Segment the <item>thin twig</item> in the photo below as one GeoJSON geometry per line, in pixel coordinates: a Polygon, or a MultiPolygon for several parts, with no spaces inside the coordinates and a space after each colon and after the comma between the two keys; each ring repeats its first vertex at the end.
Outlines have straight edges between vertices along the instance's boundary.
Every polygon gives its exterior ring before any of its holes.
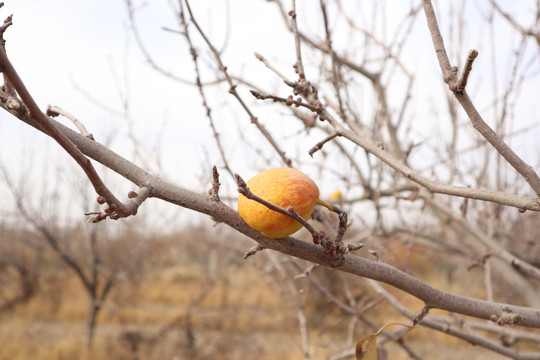
{"type": "MultiPolygon", "coordinates": [[[[518,31],[525,36],[529,36],[533,37],[536,41],[539,46],[540,44],[540,32],[535,30],[534,31],[534,27],[527,30],[514,20],[514,18],[509,14],[503,11],[500,7],[495,0],[489,0],[497,12],[502,16],[518,31]]],[[[536,26],[538,23],[538,18],[536,18],[536,26]]]]}
{"type": "Polygon", "coordinates": [[[337,234],[335,240],[336,243],[341,242],[343,241],[343,237],[348,226],[348,216],[346,212],[343,212],[339,213],[339,222],[337,234]]]}
{"type": "MultiPolygon", "coordinates": [[[[517,328],[501,327],[491,322],[479,321],[475,321],[469,318],[464,327],[473,330],[477,329],[496,334],[500,339],[504,346],[512,346],[516,342],[521,340],[528,341],[539,344],[540,342],[540,333],[523,330],[517,328]]],[[[429,317],[438,320],[439,316],[433,315],[429,317]]],[[[443,318],[439,321],[448,321],[448,318],[443,318]]],[[[462,319],[456,319],[458,323],[462,319]]]]}
{"type": "Polygon", "coordinates": [[[255,53],[256,58],[260,61],[269,69],[286,82],[290,82],[290,81],[285,75],[280,72],[272,65],[271,65],[269,61],[261,55],[257,53],[255,53]]]}
{"type": "Polygon", "coordinates": [[[207,98],[202,84],[198,58],[198,54],[192,42],[187,24],[185,20],[182,1],[179,1],[180,7],[179,16],[181,25],[183,28],[183,34],[189,46],[195,71],[195,82],[201,97],[203,106],[206,111],[206,117],[208,118],[211,129],[223,163],[223,165],[227,172],[234,178],[234,175],[228,163],[220,138],[220,136],[215,126],[211,109],[207,101],[207,98]]]}
{"type": "Polygon", "coordinates": [[[485,265],[484,266],[484,280],[486,296],[486,300],[489,301],[494,301],[493,284],[492,271],[492,267],[490,261],[486,261],[485,265]]]}
{"type": "MultiPolygon", "coordinates": [[[[368,78],[373,81],[380,76],[379,75],[368,70],[362,65],[354,63],[347,58],[335,54],[337,61],[342,64],[360,73],[368,78]]],[[[313,40],[308,37],[304,34],[299,31],[297,33],[300,40],[310,46],[323,52],[324,53],[328,53],[330,50],[313,40]]],[[[281,1],[274,1],[278,7],[286,25],[288,27],[289,31],[293,32],[292,24],[289,20],[289,16],[285,10],[281,1]]]]}
{"type": "Polygon", "coordinates": [[[298,31],[297,23],[296,0],[291,0],[291,10],[287,13],[290,17],[290,26],[292,30],[295,41],[295,47],[297,60],[294,68],[299,77],[299,82],[302,82],[306,80],[305,72],[302,60],[301,51],[301,42],[298,31]]]}
{"type": "Polygon", "coordinates": [[[233,83],[232,79],[229,75],[226,67],[221,60],[221,56],[206,35],[196,20],[193,14],[188,0],[184,0],[190,17],[190,20],[196,28],[199,33],[204,40],[219,65],[219,69],[224,75],[226,80],[229,85],[229,93],[234,96],[248,115],[250,120],[267,140],[278,154],[286,166],[291,167],[292,165],[292,160],[287,157],[284,151],[281,150],[276,142],[266,128],[259,122],[257,117],[252,112],[239,94],[236,89],[237,85],[233,83]]]}
{"type": "Polygon", "coordinates": [[[248,258],[265,249],[264,247],[263,247],[259,244],[256,245],[245,253],[243,257],[244,260],[248,258]]]}
{"type": "Polygon", "coordinates": [[[313,157],[313,154],[318,151],[321,150],[325,143],[326,143],[332,140],[338,136],[340,135],[337,133],[333,133],[321,141],[319,142],[308,151],[310,152],[308,152],[311,157],[313,157]]]}
{"type": "Polygon", "coordinates": [[[221,185],[219,181],[219,174],[216,166],[213,166],[212,173],[212,187],[210,191],[211,193],[211,199],[214,201],[220,201],[219,192],[220,185],[221,185]]]}
{"type": "Polygon", "coordinates": [[[325,0],[319,0],[320,4],[321,12],[323,16],[323,20],[325,32],[326,45],[331,55],[332,64],[331,62],[331,82],[334,88],[339,107],[338,112],[341,118],[345,118],[344,102],[342,98],[341,91],[343,84],[343,80],[340,71],[340,63],[336,59],[337,57],[332,45],[332,34],[330,28],[325,0]]]}
{"type": "Polygon", "coordinates": [[[485,252],[484,254],[479,257],[478,257],[475,259],[468,265],[467,270],[469,271],[476,267],[483,267],[486,263],[486,262],[493,254],[490,252],[485,252]]]}
{"type": "Polygon", "coordinates": [[[279,102],[289,106],[303,107],[312,111],[316,111],[315,107],[308,103],[302,101],[302,98],[298,98],[294,99],[292,95],[286,98],[281,97],[274,95],[264,93],[260,91],[254,90],[250,90],[251,94],[256,98],[260,100],[272,100],[275,102],[279,102]]]}
{"type": "Polygon", "coordinates": [[[82,135],[87,137],[92,140],[95,140],[92,134],[88,132],[84,125],[74,116],[73,115],[57,106],[53,106],[49,105],[47,108],[46,115],[50,116],[51,117],[55,117],[59,115],[61,115],[67,118],[72,121],[82,135]]]}
{"type": "Polygon", "coordinates": [[[457,90],[458,92],[464,90],[467,84],[468,80],[468,78],[472,69],[472,65],[474,61],[478,55],[478,51],[474,49],[473,49],[469,51],[469,53],[466,62],[464,66],[463,72],[459,80],[458,79],[457,90]]]}
{"type": "MultiPolygon", "coordinates": [[[[13,15],[9,15],[4,21],[2,25],[0,27],[0,46],[3,48],[5,48],[5,44],[6,40],[4,39],[4,35],[5,31],[14,23],[12,21],[13,15]]],[[[3,7],[4,3],[2,1],[0,4],[0,7],[3,7]]]]}
{"type": "Polygon", "coordinates": [[[169,71],[164,68],[155,61],[146,47],[142,39],[141,35],[139,31],[139,27],[135,23],[135,10],[131,0],[125,0],[128,14],[128,19],[130,27],[136,43],[143,55],[146,61],[154,70],[168,78],[176,81],[180,83],[190,85],[194,85],[191,81],[181,78],[169,71]]]}

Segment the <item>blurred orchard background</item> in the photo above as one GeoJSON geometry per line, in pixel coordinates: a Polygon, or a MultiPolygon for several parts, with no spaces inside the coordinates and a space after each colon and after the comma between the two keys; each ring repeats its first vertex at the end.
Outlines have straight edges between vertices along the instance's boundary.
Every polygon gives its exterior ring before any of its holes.
{"type": "MultiPolygon", "coordinates": [[[[443,80],[421,1],[281,1],[245,0],[188,2],[196,22],[215,49],[243,103],[230,93],[230,86],[212,50],[198,31],[183,1],[127,1],[8,0],[0,10],[3,18],[13,13],[13,22],[4,35],[8,56],[41,109],[56,105],[76,117],[99,142],[151,173],[174,184],[205,195],[212,186],[212,166],[216,166],[221,176],[220,200],[236,209],[237,187],[231,173],[238,173],[246,180],[266,168],[285,166],[285,159],[316,181],[324,198],[348,211],[350,224],[344,241],[367,243],[356,255],[387,263],[437,288],[455,294],[535,308],[540,308],[539,278],[516,270],[510,259],[524,260],[534,269],[540,264],[539,219],[537,213],[494,201],[473,200],[474,196],[434,195],[420,189],[368,150],[339,134],[310,155],[310,149],[336,131],[307,107],[290,105],[299,96],[282,80],[298,81],[296,45],[288,12],[295,3],[305,77],[317,87],[320,103],[342,123],[363,134],[419,174],[438,183],[473,189],[489,189],[528,198],[536,195],[524,178],[477,132],[443,80]],[[268,95],[269,100],[256,99],[249,90],[268,95]],[[178,15],[183,9],[190,39],[178,15]],[[198,56],[195,64],[190,43],[198,56]]],[[[244,254],[256,244],[250,238],[202,214],[155,199],[146,200],[134,217],[89,224],[85,212],[100,211],[94,190],[76,163],[50,138],[2,110],[0,120],[0,359],[355,359],[355,342],[390,322],[411,323],[390,299],[418,314],[423,302],[394,288],[282,254],[267,249],[244,260],[244,254]]],[[[434,6],[451,63],[462,70],[470,48],[479,51],[466,89],[483,119],[532,169],[539,170],[540,4],[536,1],[477,0],[434,1],[434,6]]],[[[540,332],[525,328],[504,326],[443,311],[432,311],[433,321],[496,344],[473,346],[471,338],[422,327],[391,327],[379,337],[379,359],[540,358],[540,332]]],[[[94,165],[106,184],[123,200],[138,187],[98,163],[94,165]]],[[[331,233],[336,218],[326,214],[313,223],[331,233]]],[[[303,229],[294,236],[310,242],[309,233],[303,229]]],[[[55,118],[76,130],[66,117],[55,118]]]]}

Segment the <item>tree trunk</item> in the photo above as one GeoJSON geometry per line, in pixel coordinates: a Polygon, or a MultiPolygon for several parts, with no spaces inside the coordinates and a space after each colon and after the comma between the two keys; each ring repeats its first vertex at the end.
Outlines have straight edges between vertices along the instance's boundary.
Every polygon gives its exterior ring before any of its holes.
{"type": "Polygon", "coordinates": [[[91,350],[93,343],[95,331],[97,320],[97,316],[101,308],[101,307],[93,296],[90,299],[89,310],[87,316],[87,346],[88,350],[91,350]]]}

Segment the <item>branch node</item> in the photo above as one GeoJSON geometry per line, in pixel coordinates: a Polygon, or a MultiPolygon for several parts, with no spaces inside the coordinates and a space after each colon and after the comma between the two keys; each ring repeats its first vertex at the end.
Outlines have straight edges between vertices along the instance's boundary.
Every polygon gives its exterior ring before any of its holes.
{"type": "Polygon", "coordinates": [[[22,105],[21,101],[14,97],[8,97],[6,100],[6,106],[8,110],[17,111],[21,109],[22,105]]]}
{"type": "Polygon", "coordinates": [[[487,252],[475,259],[473,261],[467,268],[468,271],[476,267],[483,267],[488,259],[492,256],[492,253],[488,252],[487,252]]]}
{"type": "Polygon", "coordinates": [[[100,205],[107,204],[104,209],[98,212],[86,212],[85,215],[95,215],[94,217],[87,220],[88,223],[96,223],[106,219],[108,217],[113,220],[118,220],[118,219],[136,215],[140,206],[147,198],[151,196],[151,187],[146,186],[142,186],[138,192],[132,191],[127,192],[129,200],[125,203],[120,202],[116,203],[110,202],[102,196],[98,196],[96,200],[100,205]]]}
{"type": "Polygon", "coordinates": [[[430,307],[426,305],[426,306],[423,307],[419,314],[417,314],[415,318],[413,320],[413,325],[415,325],[422,321],[428,314],[430,309],[430,307]]]}
{"type": "Polygon", "coordinates": [[[497,323],[498,326],[513,325],[518,324],[521,320],[526,320],[526,318],[518,313],[511,312],[513,311],[512,310],[508,308],[504,308],[500,316],[498,316],[494,314],[490,316],[490,320],[497,323]]]}

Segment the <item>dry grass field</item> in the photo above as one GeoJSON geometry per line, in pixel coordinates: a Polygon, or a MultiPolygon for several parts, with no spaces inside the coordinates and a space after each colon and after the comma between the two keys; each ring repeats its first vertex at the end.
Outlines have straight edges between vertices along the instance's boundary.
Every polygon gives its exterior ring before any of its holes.
{"type": "MultiPolygon", "coordinates": [[[[99,315],[94,344],[90,352],[86,345],[86,315],[88,302],[80,281],[65,267],[52,266],[43,270],[55,276],[43,276],[36,296],[8,312],[0,313],[0,360],[31,359],[35,360],[102,359],[259,359],[304,359],[295,303],[276,282],[280,277],[268,277],[264,253],[242,261],[242,253],[228,248],[210,251],[190,245],[191,239],[201,239],[199,233],[197,237],[181,236],[159,240],[158,250],[152,253],[147,271],[135,281],[120,281],[105,302],[99,315]]],[[[351,319],[313,289],[309,288],[305,279],[296,279],[295,285],[306,290],[304,299],[311,354],[314,359],[326,359],[347,343],[346,336],[351,319]]],[[[419,327],[405,335],[405,342],[423,359],[454,359],[459,357],[481,359],[500,359],[504,358],[456,339],[419,327]]],[[[468,295],[483,297],[481,285],[473,287],[452,281],[452,277],[466,269],[450,262],[445,263],[425,249],[416,248],[410,260],[413,272],[436,286],[468,295]]],[[[345,278],[351,285],[354,296],[366,302],[378,300],[361,279],[325,269],[318,269],[313,273],[339,297],[343,295],[336,285],[345,278]]],[[[407,321],[383,301],[366,311],[364,317],[377,324],[407,321]]],[[[390,359],[410,359],[408,355],[395,344],[391,343],[386,346],[390,359]]],[[[391,291],[412,309],[421,309],[421,302],[397,291],[391,291]]],[[[471,284],[482,284],[481,271],[469,273],[471,284]]],[[[394,260],[404,262],[406,254],[395,246],[394,260]]],[[[359,327],[354,334],[355,341],[370,332],[359,327]]]]}

